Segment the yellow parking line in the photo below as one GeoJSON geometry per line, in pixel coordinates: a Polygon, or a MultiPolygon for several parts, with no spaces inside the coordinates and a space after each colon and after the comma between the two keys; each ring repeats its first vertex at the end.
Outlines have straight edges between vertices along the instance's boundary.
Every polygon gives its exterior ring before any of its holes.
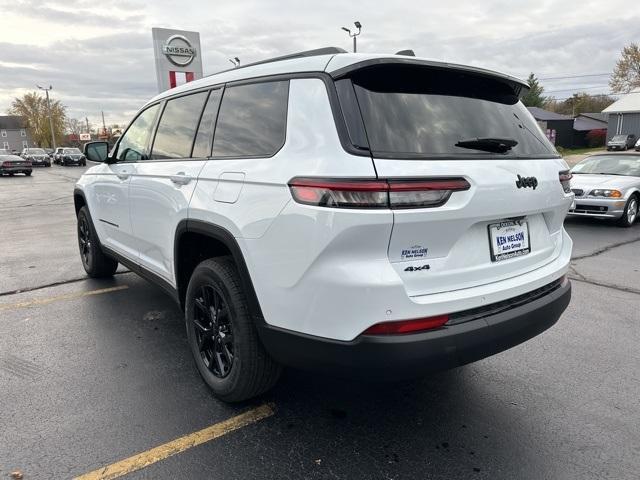
{"type": "Polygon", "coordinates": [[[107,288],[81,292],[77,292],[56,296],[10,304],[0,304],[0,311],[5,310],[10,310],[42,305],[51,303],[63,300],[67,300],[79,298],[87,296],[96,295],[122,290],[129,288],[128,285],[121,285],[119,286],[111,287],[107,288]]]}
{"type": "Polygon", "coordinates": [[[115,463],[77,477],[73,480],[105,480],[117,478],[141,469],[191,448],[215,439],[246,426],[269,417],[274,414],[273,404],[265,404],[263,405],[221,422],[179,438],[164,444],[115,463]]]}

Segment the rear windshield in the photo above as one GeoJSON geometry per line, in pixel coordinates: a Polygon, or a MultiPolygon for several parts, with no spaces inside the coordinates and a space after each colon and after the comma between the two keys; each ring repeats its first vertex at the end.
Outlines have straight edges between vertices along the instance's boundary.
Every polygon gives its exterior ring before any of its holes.
{"type": "Polygon", "coordinates": [[[617,135],[612,138],[613,141],[626,141],[627,139],[627,135],[617,135]]]}
{"type": "Polygon", "coordinates": [[[526,108],[518,99],[517,86],[496,78],[452,70],[400,65],[384,65],[358,71],[351,77],[372,154],[377,156],[403,158],[488,156],[525,157],[554,156],[558,155],[526,108]],[[507,140],[508,148],[498,151],[493,147],[502,140],[507,140]]]}

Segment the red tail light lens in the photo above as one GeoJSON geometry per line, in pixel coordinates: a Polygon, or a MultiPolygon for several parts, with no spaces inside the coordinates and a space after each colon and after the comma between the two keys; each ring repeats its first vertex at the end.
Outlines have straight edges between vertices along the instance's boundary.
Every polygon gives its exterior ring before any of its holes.
{"type": "Polygon", "coordinates": [[[288,182],[293,197],[296,202],[309,205],[337,208],[390,208],[394,209],[411,208],[425,208],[441,206],[448,200],[452,192],[468,190],[471,185],[463,178],[444,178],[405,180],[396,180],[392,179],[378,180],[308,178],[297,177],[288,182]]]}
{"type": "Polygon", "coordinates": [[[565,193],[571,193],[570,182],[572,178],[572,173],[568,170],[564,170],[566,171],[560,171],[559,174],[559,180],[562,186],[565,193]]]}
{"type": "Polygon", "coordinates": [[[447,323],[450,317],[446,314],[437,316],[425,318],[409,320],[379,323],[374,325],[363,332],[363,335],[394,335],[412,333],[433,329],[441,327],[447,323]]]}

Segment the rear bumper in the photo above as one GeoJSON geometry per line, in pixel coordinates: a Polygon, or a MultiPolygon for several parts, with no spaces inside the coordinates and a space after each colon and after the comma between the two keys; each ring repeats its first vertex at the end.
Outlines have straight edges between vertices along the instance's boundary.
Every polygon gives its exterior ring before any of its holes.
{"type": "Polygon", "coordinates": [[[568,280],[553,291],[530,302],[505,311],[466,322],[448,326],[435,330],[413,334],[392,336],[360,336],[352,341],[337,341],[293,332],[262,324],[259,328],[261,339],[270,355],[285,365],[333,374],[370,379],[388,380],[414,377],[430,372],[452,368],[481,359],[505,350],[532,338],[555,324],[570,302],[571,294],[571,285],[568,280]]]}
{"type": "Polygon", "coordinates": [[[16,166],[0,167],[0,173],[22,173],[29,172],[33,171],[31,166],[26,166],[22,165],[24,166],[16,166]]]}

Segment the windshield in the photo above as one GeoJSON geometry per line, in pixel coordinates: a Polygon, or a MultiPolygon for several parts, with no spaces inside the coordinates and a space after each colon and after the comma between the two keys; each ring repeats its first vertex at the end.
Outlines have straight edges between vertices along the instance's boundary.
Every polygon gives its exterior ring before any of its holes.
{"type": "Polygon", "coordinates": [[[527,109],[519,100],[511,86],[496,78],[449,70],[400,65],[389,66],[357,71],[352,78],[370,147],[375,156],[471,156],[481,158],[498,154],[505,157],[557,156],[557,152],[544,135],[527,109]]]}
{"type": "Polygon", "coordinates": [[[640,156],[620,155],[604,155],[589,157],[584,160],[573,167],[572,173],[577,174],[605,174],[631,176],[640,176],[640,156]]]}
{"type": "Polygon", "coordinates": [[[37,148],[30,148],[26,150],[26,153],[31,154],[35,154],[39,155],[40,154],[45,154],[45,152],[43,149],[37,148]]]}
{"type": "Polygon", "coordinates": [[[63,151],[64,154],[79,154],[81,153],[79,149],[77,148],[65,148],[63,151]]]}
{"type": "Polygon", "coordinates": [[[626,135],[615,135],[612,139],[612,141],[626,141],[627,137],[626,135]]]}

